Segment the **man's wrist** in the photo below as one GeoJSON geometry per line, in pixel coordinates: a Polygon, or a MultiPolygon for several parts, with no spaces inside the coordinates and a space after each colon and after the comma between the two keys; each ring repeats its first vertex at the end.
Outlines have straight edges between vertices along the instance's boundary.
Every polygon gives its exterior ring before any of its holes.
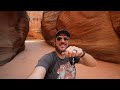
{"type": "Polygon", "coordinates": [[[86,52],[83,50],[83,52],[81,56],[80,57],[80,58],[84,57],[86,52]]]}

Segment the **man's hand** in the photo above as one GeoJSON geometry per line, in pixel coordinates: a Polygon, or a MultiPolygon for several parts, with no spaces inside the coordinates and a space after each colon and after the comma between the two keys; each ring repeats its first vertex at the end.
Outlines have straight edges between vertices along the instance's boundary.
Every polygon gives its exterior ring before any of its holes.
{"type": "Polygon", "coordinates": [[[61,54],[63,54],[68,57],[72,57],[81,56],[83,55],[83,50],[82,49],[75,46],[69,46],[66,50],[66,51],[61,54]]]}
{"type": "Polygon", "coordinates": [[[82,49],[75,46],[69,46],[66,50],[66,51],[61,54],[63,54],[67,57],[74,57],[78,56],[83,58],[79,58],[82,60],[79,60],[79,63],[84,65],[93,67],[96,66],[96,60],[89,54],[84,52],[82,49]]]}

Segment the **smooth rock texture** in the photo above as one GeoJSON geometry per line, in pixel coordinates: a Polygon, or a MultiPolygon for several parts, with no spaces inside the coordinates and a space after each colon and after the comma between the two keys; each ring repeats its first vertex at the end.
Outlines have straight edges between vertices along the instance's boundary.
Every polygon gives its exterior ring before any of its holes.
{"type": "Polygon", "coordinates": [[[29,29],[29,19],[26,13],[27,12],[21,11],[0,11],[0,65],[3,65],[8,62],[12,60],[11,59],[17,55],[17,54],[25,49],[25,45],[24,40],[25,42],[29,29]]]}
{"type": "Polygon", "coordinates": [[[112,22],[113,27],[116,32],[120,38],[120,11],[110,11],[110,15],[112,22]]]}
{"type": "Polygon", "coordinates": [[[36,39],[41,39],[39,40],[43,39],[42,35],[41,34],[41,22],[43,11],[27,11],[27,13],[30,19],[29,24],[29,32],[27,38],[30,37],[32,37],[36,39]]]}
{"type": "MultiPolygon", "coordinates": [[[[70,11],[52,12],[48,11],[43,14],[42,25],[41,24],[42,28],[41,29],[43,36],[48,44],[52,46],[54,45],[53,42],[54,41],[53,39],[57,30],[62,29],[67,29],[70,33],[71,34],[70,45],[74,45],[82,48],[87,52],[94,56],[96,58],[100,60],[117,63],[120,63],[120,39],[116,33],[117,32],[114,32],[119,30],[114,30],[113,26],[113,22],[116,26],[112,19],[116,18],[115,17],[113,14],[116,12],[102,11],[70,11]]],[[[117,16],[119,16],[118,14],[117,12],[117,16]]]]}

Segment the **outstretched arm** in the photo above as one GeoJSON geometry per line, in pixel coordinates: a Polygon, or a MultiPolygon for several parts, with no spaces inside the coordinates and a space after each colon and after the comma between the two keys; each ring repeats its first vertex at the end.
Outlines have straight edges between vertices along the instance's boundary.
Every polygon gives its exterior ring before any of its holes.
{"type": "Polygon", "coordinates": [[[79,63],[84,65],[93,67],[96,66],[96,61],[90,54],[86,53],[85,54],[79,61],[79,63]]]}
{"type": "Polygon", "coordinates": [[[39,66],[34,69],[34,70],[27,79],[44,79],[46,73],[46,69],[44,67],[40,66],[39,66]]]}
{"type": "Polygon", "coordinates": [[[66,50],[66,51],[61,54],[64,54],[68,57],[75,57],[78,56],[82,58],[80,58],[79,63],[84,65],[93,67],[96,66],[96,61],[93,57],[93,56],[87,53],[84,53],[82,49],[75,46],[69,46],[66,50]],[[81,56],[82,56],[83,57],[81,57],[81,56]]]}

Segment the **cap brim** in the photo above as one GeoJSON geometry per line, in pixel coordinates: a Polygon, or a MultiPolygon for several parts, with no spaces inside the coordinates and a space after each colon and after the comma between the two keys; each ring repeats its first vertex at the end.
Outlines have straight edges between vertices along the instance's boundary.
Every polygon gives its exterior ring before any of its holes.
{"type": "Polygon", "coordinates": [[[64,30],[61,30],[56,33],[56,37],[60,34],[62,33],[68,35],[66,36],[70,37],[70,33],[69,32],[64,30]]]}

